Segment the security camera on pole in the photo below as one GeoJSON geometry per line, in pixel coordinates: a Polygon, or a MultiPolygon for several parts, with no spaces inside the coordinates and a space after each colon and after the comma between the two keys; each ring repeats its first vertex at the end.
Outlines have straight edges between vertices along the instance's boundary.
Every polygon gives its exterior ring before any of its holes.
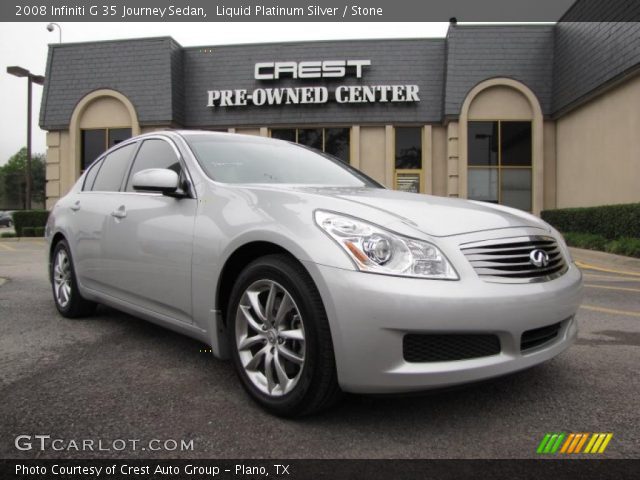
{"type": "Polygon", "coordinates": [[[61,43],[61,29],[60,25],[54,22],[50,23],[46,27],[49,32],[53,32],[56,27],[58,28],[59,34],[59,43],[61,43]]]}

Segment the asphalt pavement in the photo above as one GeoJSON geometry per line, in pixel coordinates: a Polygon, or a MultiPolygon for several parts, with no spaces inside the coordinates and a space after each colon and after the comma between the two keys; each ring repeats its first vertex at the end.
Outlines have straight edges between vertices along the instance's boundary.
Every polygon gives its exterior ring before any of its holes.
{"type": "Polygon", "coordinates": [[[638,458],[640,454],[640,261],[576,250],[573,254],[585,273],[586,295],[578,316],[580,335],[575,345],[557,358],[532,369],[488,382],[449,391],[409,397],[377,397],[349,395],[334,409],[303,420],[283,420],[266,414],[244,394],[230,363],[214,359],[199,342],[102,306],[93,317],[82,320],[63,319],[55,310],[46,273],[46,257],[42,240],[0,241],[0,457],[5,458],[181,458],[534,458],[538,445],[546,432],[610,432],[614,435],[603,456],[610,458],[638,458]],[[39,449],[36,441],[28,451],[15,448],[18,435],[50,435],[63,450],[39,449]],[[68,446],[84,440],[104,441],[102,451],[79,451],[68,446]],[[151,450],[149,440],[158,440],[165,450],[151,450]],[[191,443],[192,448],[183,449],[166,440],[191,443]],[[114,449],[117,439],[128,441],[125,450],[114,449]],[[129,440],[139,440],[134,451],[129,440]]]}

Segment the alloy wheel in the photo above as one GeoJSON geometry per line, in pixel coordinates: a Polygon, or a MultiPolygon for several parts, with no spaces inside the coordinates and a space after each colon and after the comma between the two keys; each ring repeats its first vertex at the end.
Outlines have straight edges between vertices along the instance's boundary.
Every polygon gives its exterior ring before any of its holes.
{"type": "Polygon", "coordinates": [[[236,345],[242,367],[250,382],[262,392],[270,396],[279,397],[291,392],[299,382],[305,363],[305,332],[301,314],[290,293],[279,284],[271,280],[259,280],[250,285],[242,295],[236,314],[235,331],[236,345]]]}
{"type": "Polygon", "coordinates": [[[71,270],[69,257],[65,251],[61,248],[58,252],[55,258],[53,268],[53,274],[54,292],[56,301],[61,308],[65,308],[69,303],[71,299],[71,293],[72,289],[71,282],[71,270]]]}

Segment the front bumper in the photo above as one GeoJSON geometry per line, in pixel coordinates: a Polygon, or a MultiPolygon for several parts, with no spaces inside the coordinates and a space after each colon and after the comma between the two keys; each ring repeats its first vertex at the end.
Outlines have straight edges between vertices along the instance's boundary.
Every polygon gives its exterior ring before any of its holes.
{"type": "Polygon", "coordinates": [[[331,326],[339,383],[343,390],[356,393],[394,393],[424,390],[477,381],[506,374],[527,368],[553,358],[570,346],[577,334],[575,315],[582,297],[582,274],[573,263],[564,275],[552,281],[528,284],[499,284],[485,282],[472,275],[463,275],[461,281],[443,281],[395,277],[334,268],[305,262],[321,293],[331,326]],[[468,334],[495,334],[500,338],[501,350],[499,354],[465,360],[413,363],[405,361],[402,347],[404,335],[411,333],[468,334]],[[520,347],[522,332],[551,325],[562,321],[558,335],[547,343],[523,352],[520,347]]]}

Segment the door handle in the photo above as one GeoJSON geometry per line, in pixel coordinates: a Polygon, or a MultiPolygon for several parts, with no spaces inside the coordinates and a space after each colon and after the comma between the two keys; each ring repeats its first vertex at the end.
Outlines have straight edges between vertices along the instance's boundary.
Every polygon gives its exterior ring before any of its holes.
{"type": "Polygon", "coordinates": [[[126,210],[124,206],[122,206],[117,209],[111,212],[111,215],[116,218],[118,219],[122,219],[126,217],[127,215],[126,210]]]}
{"type": "Polygon", "coordinates": [[[74,203],[74,204],[70,206],[70,209],[73,211],[78,211],[80,208],[80,202],[79,200],[74,203]]]}

